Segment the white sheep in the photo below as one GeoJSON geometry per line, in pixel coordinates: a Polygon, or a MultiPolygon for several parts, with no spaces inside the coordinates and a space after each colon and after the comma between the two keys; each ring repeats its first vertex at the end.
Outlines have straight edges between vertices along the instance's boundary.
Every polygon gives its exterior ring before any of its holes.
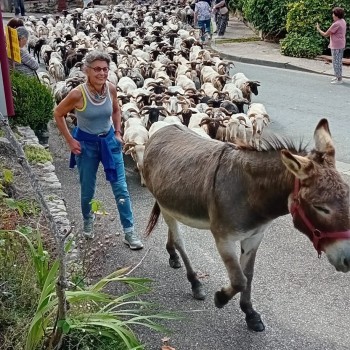
{"type": "Polygon", "coordinates": [[[247,112],[247,117],[251,120],[253,128],[253,144],[257,149],[261,149],[261,138],[264,128],[269,124],[270,120],[270,118],[268,114],[264,105],[260,103],[252,103],[249,107],[248,111],[247,112]]]}

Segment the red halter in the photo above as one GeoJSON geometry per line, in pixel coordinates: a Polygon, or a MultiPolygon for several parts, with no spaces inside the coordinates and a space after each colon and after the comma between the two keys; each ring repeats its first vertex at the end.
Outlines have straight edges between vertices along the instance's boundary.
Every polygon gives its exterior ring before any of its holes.
{"type": "Polygon", "coordinates": [[[327,238],[332,239],[350,239],[350,230],[337,232],[324,232],[316,229],[309,219],[306,217],[305,213],[301,207],[299,198],[300,180],[296,178],[295,179],[293,197],[293,201],[290,212],[294,220],[297,214],[301,218],[303,222],[309,230],[310,232],[308,236],[313,243],[314,247],[318,253],[318,256],[321,257],[322,250],[320,246],[320,241],[327,238]]]}

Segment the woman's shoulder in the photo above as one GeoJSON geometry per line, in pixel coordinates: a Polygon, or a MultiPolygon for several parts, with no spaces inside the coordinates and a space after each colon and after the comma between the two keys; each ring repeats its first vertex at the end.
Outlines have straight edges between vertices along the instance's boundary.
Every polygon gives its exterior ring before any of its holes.
{"type": "Polygon", "coordinates": [[[82,86],[84,84],[81,84],[71,90],[69,93],[70,96],[73,100],[78,101],[83,97],[82,86]]]}

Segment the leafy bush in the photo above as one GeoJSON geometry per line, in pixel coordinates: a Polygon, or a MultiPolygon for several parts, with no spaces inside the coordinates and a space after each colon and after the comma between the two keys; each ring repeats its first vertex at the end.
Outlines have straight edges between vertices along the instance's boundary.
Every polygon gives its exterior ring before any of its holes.
{"type": "Polygon", "coordinates": [[[322,53],[322,39],[318,38],[314,36],[305,36],[301,34],[293,32],[293,33],[288,34],[285,38],[280,41],[280,46],[282,54],[287,56],[298,57],[313,58],[322,53]]]}
{"type": "Polygon", "coordinates": [[[51,92],[47,87],[40,83],[36,77],[30,77],[18,72],[14,71],[11,74],[11,79],[13,92],[15,112],[15,117],[10,119],[11,125],[30,126],[34,131],[45,130],[48,122],[53,116],[54,100],[51,92]]]}
{"type": "Polygon", "coordinates": [[[265,34],[273,35],[277,35],[285,31],[285,27],[287,11],[287,4],[291,2],[291,0],[245,0],[243,6],[243,10],[245,18],[257,28],[261,30],[265,34]]]}

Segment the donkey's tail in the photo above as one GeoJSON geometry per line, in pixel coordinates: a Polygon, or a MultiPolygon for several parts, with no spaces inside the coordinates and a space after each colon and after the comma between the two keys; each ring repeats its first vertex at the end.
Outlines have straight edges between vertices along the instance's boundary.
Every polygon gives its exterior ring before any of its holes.
{"type": "Polygon", "coordinates": [[[145,235],[148,236],[149,236],[155,227],[158,221],[160,214],[161,213],[160,208],[157,202],[155,202],[154,206],[150,215],[148,223],[146,228],[145,235]]]}

